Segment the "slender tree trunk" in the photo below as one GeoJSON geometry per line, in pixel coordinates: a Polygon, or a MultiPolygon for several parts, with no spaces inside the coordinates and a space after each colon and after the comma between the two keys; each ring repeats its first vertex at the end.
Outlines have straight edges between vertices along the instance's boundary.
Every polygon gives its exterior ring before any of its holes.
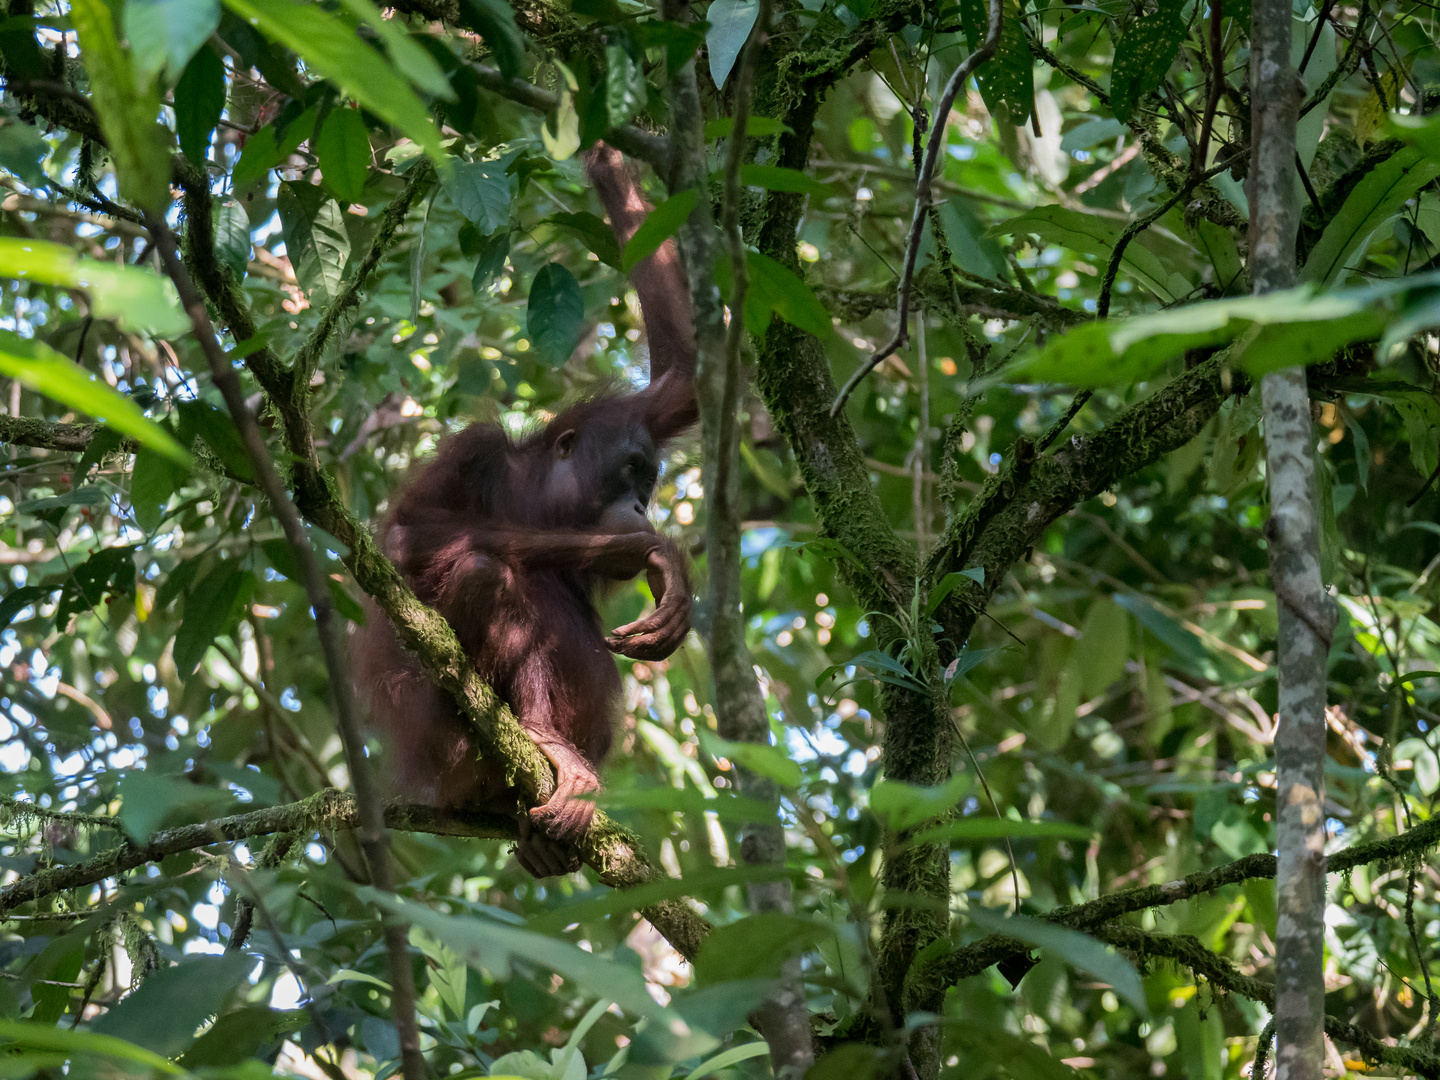
{"type": "MultiPolygon", "coordinates": [[[[707,632],[719,733],[727,739],[769,744],[770,718],[746,643],[740,590],[739,415],[744,374],[741,362],[743,323],[737,314],[727,326],[712,272],[723,241],[732,263],[735,290],[729,300],[732,311],[740,311],[748,284],[738,220],[739,176],[757,58],[769,22],[770,0],[762,0],[756,25],[735,73],[735,132],[729,144],[721,237],[714,226],[706,194],[680,232],[681,248],[691,286],[697,342],[697,393],[701,414],[709,595],[707,632]]],[[[798,959],[788,962],[776,990],[752,1018],[769,1045],[772,1070],[779,1080],[800,1080],[815,1060],[809,1013],[798,959]]],[[[692,60],[676,73],[671,84],[672,191],[698,186],[704,193],[708,170],[701,126],[703,115],[692,60]]],[[[746,865],[784,864],[786,848],[784,833],[778,818],[780,791],[774,781],[737,769],[738,787],[744,794],[776,807],[776,820],[748,826],[741,835],[740,858],[746,865]]],[[[792,912],[793,906],[789,880],[751,884],[746,891],[751,912],[792,912]]]]}
{"type": "MultiPolygon", "coordinates": [[[[1320,573],[1313,430],[1305,369],[1294,367],[1264,376],[1262,390],[1271,515],[1265,531],[1279,618],[1278,662],[1280,723],[1275,745],[1278,777],[1277,972],[1275,1015],[1277,1076],[1282,1080],[1320,1080],[1323,1060],[1325,859],[1324,848],[1325,671],[1332,620],[1320,573]]],[[[1288,0],[1256,0],[1252,8],[1251,77],[1253,151],[1250,172],[1250,268],[1255,294],[1293,287],[1296,279],[1295,242],[1298,218],[1295,136],[1302,88],[1291,62],[1292,10],[1288,0]]]]}

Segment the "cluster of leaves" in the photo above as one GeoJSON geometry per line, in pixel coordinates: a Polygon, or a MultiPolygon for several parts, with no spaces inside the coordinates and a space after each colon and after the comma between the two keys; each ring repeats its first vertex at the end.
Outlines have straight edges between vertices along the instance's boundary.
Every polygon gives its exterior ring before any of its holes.
{"type": "MultiPolygon", "coordinates": [[[[944,643],[941,672],[875,646],[878,615],[853,600],[848,553],[823,540],[794,455],[756,399],[746,399],[743,584],[751,650],[765,674],[773,748],[716,739],[705,653],[694,640],[664,664],[624,662],[627,718],[603,798],[719,927],[692,968],[632,914],[647,898],[607,893],[585,874],[540,885],[521,873],[502,842],[398,833],[429,1062],[438,1074],[579,1078],[626,1068],[664,1076],[763,1071],[746,1017],[784,957],[800,954],[816,1029],[838,1046],[816,1075],[859,1076],[876,1061],[843,1039],[864,1011],[884,897],[877,885],[888,834],[949,813],[951,901],[968,938],[1002,927],[1043,951],[1016,991],[995,972],[955,986],[941,1015],[946,1072],[957,1076],[1240,1075],[1265,1011],[1163,964],[1137,970],[1086,938],[987,914],[1017,904],[1030,914],[1272,849],[1275,602],[1264,588],[1262,431],[1244,376],[1303,359],[1315,368],[1326,565],[1344,614],[1332,654],[1332,832],[1345,843],[1428,821],[1440,783],[1436,705],[1440,656],[1435,597],[1437,422],[1433,262],[1440,253],[1440,136],[1424,119],[1385,118],[1435,80],[1432,14],[1394,5],[1296,14],[1296,48],[1314,104],[1301,124],[1303,292],[1264,303],[1245,299],[1246,8],[1224,6],[1221,56],[1211,54],[1204,8],[1160,4],[1007,5],[1004,39],[948,133],[935,233],[924,242],[915,347],[864,384],[849,414],[889,523],[925,544],[946,524],[939,472],[965,500],[1063,413],[1069,386],[1097,388],[1075,429],[1089,435],[1209,351],[1232,347],[1236,392],[1198,437],[1057,522],[998,589],[972,641],[944,643]],[[973,757],[939,790],[880,781],[881,687],[921,688],[945,684],[973,757]],[[730,792],[738,764],[780,783],[797,915],[746,917],[735,830],[760,812],[730,792]],[[1217,69],[1219,108],[1200,131],[1217,69]]],[[[310,407],[324,466],[357,517],[374,519],[406,467],[452,428],[481,417],[521,430],[579,394],[644,378],[643,329],[623,275],[691,212],[693,192],[665,201],[620,251],[581,175],[576,151],[615,128],[665,126],[664,81],[692,55],[701,58],[711,152],[728,136],[726,84],[759,5],[713,0],[703,25],[679,26],[631,3],[402,5],[387,19],[365,1],[10,2],[0,29],[3,78],[0,374],[12,379],[11,418],[107,422],[73,453],[14,442],[0,477],[8,590],[0,604],[0,788],[19,804],[1,857],[7,876],[72,865],[187,822],[293,802],[346,779],[314,630],[293,563],[132,210],[159,213],[176,170],[204,170],[218,256],[277,355],[300,353],[376,251],[361,305],[320,356],[310,407]],[[517,75],[540,86],[542,112],[491,91],[517,75]],[[401,222],[386,225],[385,210],[411,189],[419,195],[401,222]]],[[[253,1075],[277,1061],[388,1074],[399,1055],[378,928],[349,834],[311,819],[279,866],[244,845],[174,854],[141,873],[46,897],[4,927],[0,1000],[16,1074],[100,1062],[117,1071],[253,1075]],[[243,896],[260,903],[243,959],[223,954],[243,896]]],[[[804,173],[759,156],[743,173],[752,211],[766,191],[807,196],[795,243],[808,280],[756,250],[743,322],[758,342],[780,318],[818,338],[839,375],[882,341],[912,196],[917,109],[985,30],[981,3],[923,14],[895,4],[826,0],[782,9],[763,86],[778,117],[799,76],[869,34],[877,44],[820,104],[804,173]]],[[[1424,1032],[1436,873],[1426,863],[1357,869],[1334,890],[1328,938],[1333,1011],[1370,1017],[1379,1034],[1424,1032]]],[[[1273,890],[1253,881],[1155,912],[1151,921],[1264,971],[1274,925],[1273,890]]],[[[683,445],[667,463],[655,509],[663,528],[698,541],[706,509],[697,446],[683,445]]],[[[315,532],[341,613],[364,618],[334,539],[315,532]]],[[[648,599],[639,584],[604,599],[611,626],[635,617],[648,599]]],[[[952,577],[911,608],[912,628],[964,582],[952,577]]],[[[785,135],[774,116],[751,136],[785,135]]]]}

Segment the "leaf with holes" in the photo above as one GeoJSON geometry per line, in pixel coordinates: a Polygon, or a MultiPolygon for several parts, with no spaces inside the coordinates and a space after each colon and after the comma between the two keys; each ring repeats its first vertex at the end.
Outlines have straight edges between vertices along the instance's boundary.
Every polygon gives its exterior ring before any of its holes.
{"type": "Polygon", "coordinates": [[[1126,27],[1115,48],[1111,80],[1110,98],[1112,112],[1118,120],[1129,122],[1140,99],[1162,86],[1187,32],[1183,0],[1160,0],[1157,11],[1134,20],[1126,27]]]}
{"type": "MultiPolygon", "coordinates": [[[[1027,122],[1034,106],[1034,86],[1033,61],[1022,28],[1022,15],[1015,4],[1006,2],[1000,41],[995,54],[979,66],[975,75],[984,101],[989,110],[1009,123],[1019,126],[1027,122]]],[[[984,0],[960,0],[961,19],[969,47],[975,50],[985,38],[988,30],[988,3],[984,0]]]]}

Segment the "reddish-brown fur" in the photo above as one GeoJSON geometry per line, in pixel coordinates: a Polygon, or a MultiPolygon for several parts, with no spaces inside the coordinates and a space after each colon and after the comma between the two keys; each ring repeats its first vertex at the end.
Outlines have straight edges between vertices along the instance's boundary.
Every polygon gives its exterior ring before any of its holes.
{"type": "MultiPolygon", "coordinates": [[[[644,312],[651,357],[651,384],[638,394],[609,394],[572,406],[533,434],[514,440],[497,424],[477,423],[444,441],[435,456],[409,480],[381,527],[381,543],[421,599],[447,617],[479,674],[496,689],[557,769],[557,792],[546,804],[521,815],[520,862],[539,877],[575,868],[573,845],[589,827],[594,802],[576,798],[598,788],[598,767],[609,751],[621,710],[621,681],[610,652],[646,659],[660,659],[677,649],[689,627],[690,592],[682,553],[642,522],[659,448],[695,421],[694,375],[695,353],[688,289],[675,246],[669,243],[631,274],[644,312]],[[645,572],[658,602],[651,616],[605,635],[591,597],[603,581],[629,579],[645,572]],[[614,528],[610,511],[620,509],[625,531],[614,528]]],[[[475,739],[449,697],[436,688],[399,644],[383,615],[372,609],[353,650],[355,680],[382,741],[390,788],[396,796],[446,806],[515,810],[516,802],[498,762],[478,759],[475,739]]],[[[600,144],[587,158],[587,168],[623,247],[649,209],[618,153],[600,144]]]]}

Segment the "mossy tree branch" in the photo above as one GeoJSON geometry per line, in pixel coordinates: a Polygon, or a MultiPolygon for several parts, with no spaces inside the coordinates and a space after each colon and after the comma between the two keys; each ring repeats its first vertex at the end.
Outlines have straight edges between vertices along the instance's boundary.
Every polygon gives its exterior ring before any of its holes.
{"type": "MultiPolygon", "coordinates": [[[[119,820],[95,815],[46,815],[46,820],[57,818],[85,830],[107,827],[122,836],[115,846],[83,862],[48,868],[25,876],[0,889],[0,915],[14,909],[18,905],[94,884],[179,853],[223,843],[288,832],[310,833],[359,828],[360,818],[354,795],[327,788],[299,802],[164,830],[139,844],[125,836],[119,820]]],[[[432,807],[395,803],[385,807],[385,824],[393,830],[479,838],[514,839],[518,836],[516,820],[506,815],[475,813],[460,814],[444,812],[432,807]]],[[[8,802],[4,810],[9,821],[22,820],[37,813],[24,804],[8,802]]]]}

